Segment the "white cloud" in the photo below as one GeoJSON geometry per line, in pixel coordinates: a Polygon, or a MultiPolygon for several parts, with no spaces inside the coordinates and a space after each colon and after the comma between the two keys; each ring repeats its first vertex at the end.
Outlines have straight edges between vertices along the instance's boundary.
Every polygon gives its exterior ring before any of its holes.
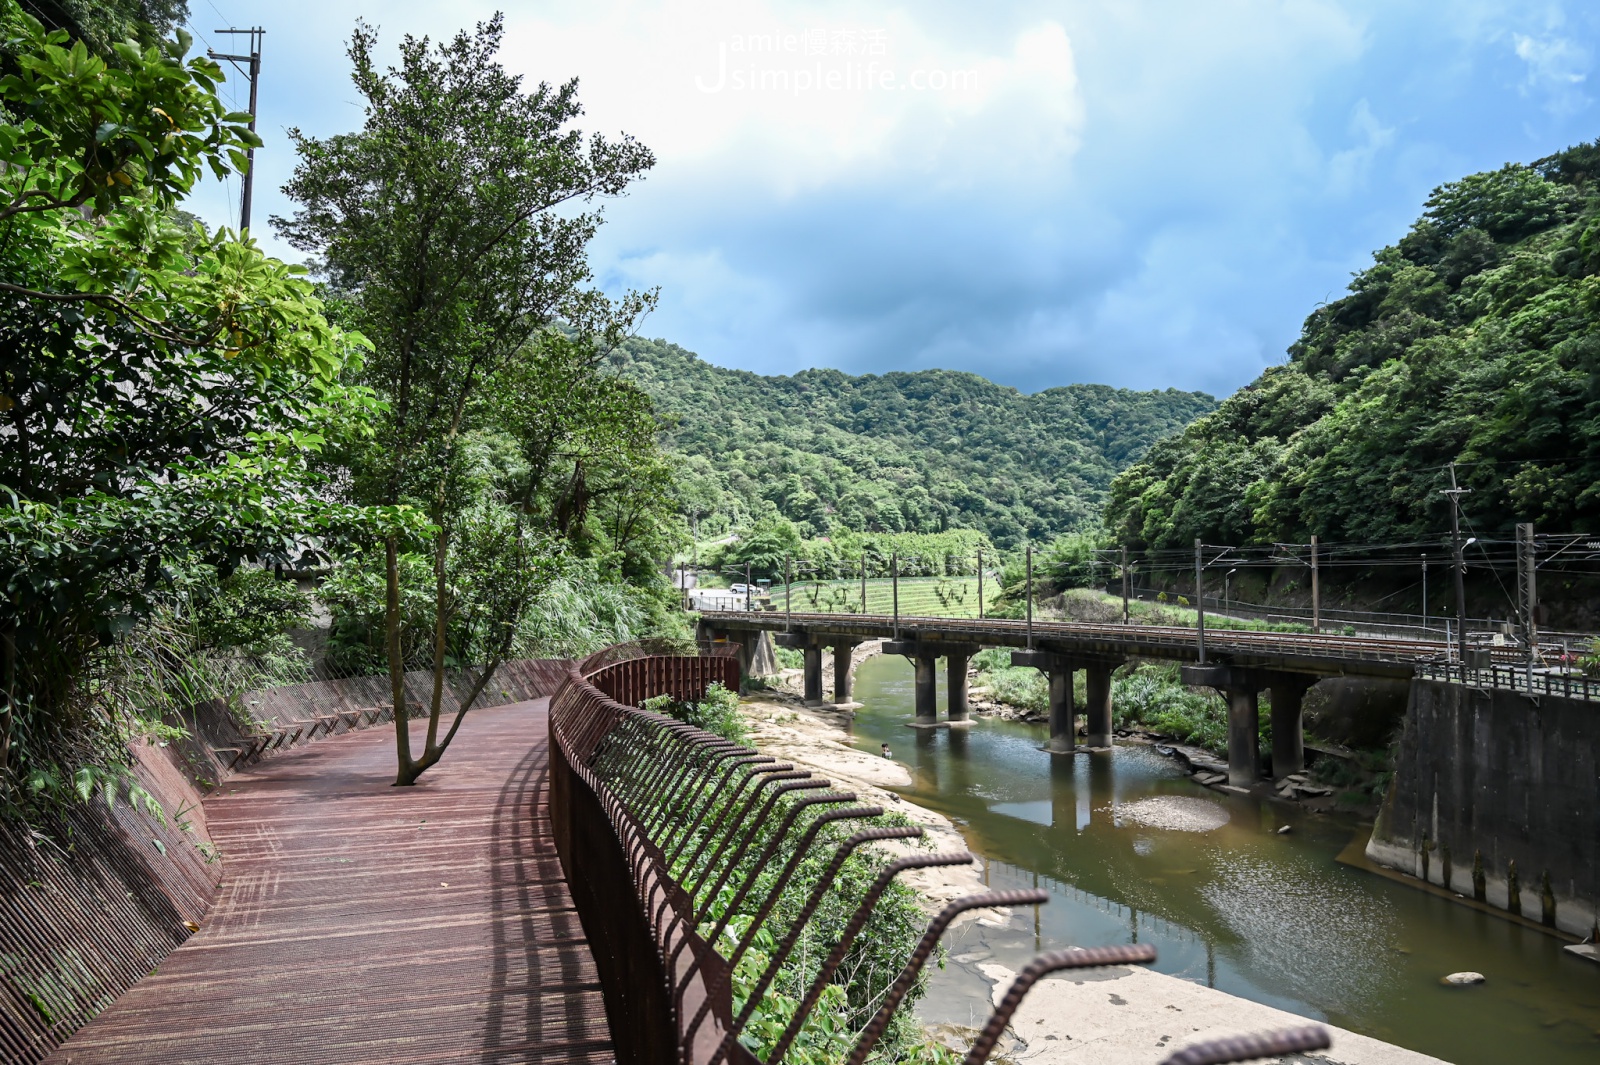
{"type": "Polygon", "coordinates": [[[1515,54],[1527,65],[1525,89],[1544,95],[1546,108],[1556,113],[1571,114],[1587,106],[1592,100],[1581,88],[1587,80],[1591,59],[1589,49],[1566,37],[1553,34],[1537,37],[1516,33],[1512,37],[1515,54]]]}
{"type": "MultiPolygon", "coordinates": [[[[945,363],[1034,388],[1073,380],[1228,389],[1277,360],[1310,306],[1337,293],[1368,252],[1399,235],[1433,185],[1511,158],[1532,158],[1594,133],[1587,79],[1595,21],[1576,0],[1455,0],[1444,6],[1383,0],[1233,0],[1223,5],[1137,0],[1016,0],[983,6],[951,0],[455,0],[214,0],[236,24],[268,24],[257,212],[291,210],[277,191],[294,162],[280,131],[296,124],[320,136],[357,127],[361,117],[341,45],[358,13],[380,26],[386,49],[405,32],[441,37],[508,7],[504,63],[535,82],[581,77],[582,129],[631,133],[658,153],[658,167],[612,205],[591,257],[604,287],[663,287],[662,308],[646,328],[723,363],[776,373],[819,364],[859,371],[945,363]],[[817,29],[830,50],[810,55],[806,35],[817,29]]],[[[200,198],[194,205],[217,222],[226,208],[200,198]]]]}
{"type": "Polygon", "coordinates": [[[1375,160],[1381,151],[1394,143],[1396,131],[1394,127],[1382,125],[1373,113],[1369,101],[1363,96],[1352,110],[1348,133],[1359,142],[1351,147],[1334,153],[1328,164],[1328,189],[1333,195],[1343,197],[1364,189],[1375,160]]]}

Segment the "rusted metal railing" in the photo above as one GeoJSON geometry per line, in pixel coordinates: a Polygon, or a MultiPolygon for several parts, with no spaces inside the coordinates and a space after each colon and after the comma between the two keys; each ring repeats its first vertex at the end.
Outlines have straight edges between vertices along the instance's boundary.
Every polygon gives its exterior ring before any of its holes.
{"type": "MultiPolygon", "coordinates": [[[[738,662],[730,657],[655,655],[646,646],[606,651],[575,667],[551,703],[551,809],[556,845],[601,977],[617,1060],[625,1065],[750,1065],[758,1060],[741,1038],[851,855],[880,841],[921,837],[920,828],[864,825],[846,837],[835,826],[869,820],[884,813],[828,781],[638,704],[659,694],[696,702],[714,681],[738,690],[738,662]],[[793,917],[773,916],[804,859],[831,847],[821,874],[793,917]],[[766,962],[734,1010],[733,978],[764,930],[771,935],[766,962]],[[736,938],[728,932],[736,917],[744,929],[736,938]]],[[[766,1051],[765,1065],[779,1065],[801,1034],[879,902],[899,875],[914,869],[970,863],[970,854],[916,852],[883,861],[805,986],[790,1022],[766,1051]]],[[[937,914],[858,1032],[845,1062],[860,1065],[874,1052],[951,923],[966,911],[1047,903],[1047,891],[989,892],[955,900],[937,914]]],[[[1147,963],[1156,959],[1153,947],[1139,944],[1046,953],[1021,970],[966,1055],[965,1065],[984,1065],[1026,993],[1052,971],[1147,963]]],[[[1314,1027],[1189,1047],[1168,1060],[1183,1065],[1221,1062],[1327,1046],[1326,1030],[1314,1027]]]]}

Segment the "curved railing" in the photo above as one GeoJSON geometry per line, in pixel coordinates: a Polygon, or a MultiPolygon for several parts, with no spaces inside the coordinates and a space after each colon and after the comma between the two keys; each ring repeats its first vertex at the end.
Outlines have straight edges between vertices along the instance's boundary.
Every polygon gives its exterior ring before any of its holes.
{"type": "MultiPolygon", "coordinates": [[[[651,654],[650,648],[625,644],[574,666],[550,705],[551,811],[556,846],[600,975],[617,1061],[623,1065],[750,1065],[758,1060],[739,1039],[847,859],[874,841],[922,836],[918,827],[864,827],[841,841],[823,831],[829,825],[878,817],[883,809],[857,803],[855,794],[833,790],[829,781],[637,704],[660,694],[697,702],[714,681],[738,690],[737,659],[651,654]],[[783,889],[812,850],[832,846],[833,852],[802,908],[787,923],[774,916],[783,889]],[[776,945],[737,1015],[733,1009],[732,974],[765,929],[776,945]],[[712,944],[729,942],[727,913],[750,917],[747,929],[724,956],[712,944]],[[758,873],[781,867],[768,891],[758,891],[758,873]],[[712,903],[722,900],[725,915],[714,921],[712,903]]],[[[964,853],[919,853],[886,862],[856,900],[853,915],[811,977],[793,1018],[766,1056],[766,1065],[780,1065],[878,903],[898,875],[912,869],[969,863],[973,857],[964,853]]],[[[848,1065],[861,1065],[872,1052],[949,925],[965,911],[1048,902],[1043,891],[1004,891],[958,898],[936,915],[871,1017],[856,1034],[848,1065]]],[[[1153,962],[1152,946],[1132,945],[1046,953],[1021,970],[966,1056],[965,1065],[984,1065],[1031,985],[1052,971],[1153,962]]],[[[1168,1062],[1198,1065],[1325,1048],[1327,1031],[1313,1026],[1186,1048],[1168,1062]]]]}

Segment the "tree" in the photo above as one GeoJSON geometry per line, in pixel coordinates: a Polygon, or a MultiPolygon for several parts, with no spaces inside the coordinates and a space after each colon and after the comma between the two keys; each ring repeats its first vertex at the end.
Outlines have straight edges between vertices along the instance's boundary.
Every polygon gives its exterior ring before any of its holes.
{"type": "Polygon", "coordinates": [[[29,0],[29,5],[47,28],[65,30],[72,38],[83,41],[93,50],[104,52],[120,41],[133,40],[146,47],[172,35],[188,18],[187,0],[29,0]]]}
{"type": "MultiPolygon", "coordinates": [[[[376,31],[359,22],[348,44],[355,85],[367,103],[362,130],[321,140],[290,131],[301,158],[286,193],[301,206],[292,218],[272,222],[294,246],[319,255],[341,320],[365,333],[375,347],[361,377],[387,404],[372,438],[347,451],[354,499],[385,505],[415,502],[435,526],[426,542],[435,574],[433,689],[425,749],[412,757],[403,684],[399,574],[400,536],[386,537],[388,663],[395,709],[399,785],[408,785],[441,757],[504,653],[535,588],[521,583],[517,594],[498,597],[487,661],[447,735],[438,737],[451,609],[452,566],[477,552],[456,550],[472,500],[463,440],[480,425],[484,388],[520,359],[536,358],[563,324],[582,340],[643,312],[647,299],[631,297],[618,309],[589,289],[585,250],[600,221],[599,212],[574,209],[601,196],[616,195],[654,162],[649,151],[629,138],[585,137],[569,125],[581,114],[575,81],[528,91],[495,60],[503,36],[500,16],[435,46],[427,38],[403,38],[398,66],[384,71],[375,66],[376,31]]],[[[495,535],[501,550],[526,556],[532,549],[525,508],[509,533],[495,535]]],[[[503,570],[511,554],[501,554],[490,568],[503,570]]]]}
{"type": "Polygon", "coordinates": [[[1600,236],[1600,197],[1592,178],[1600,149],[1589,143],[1526,166],[1512,165],[1442,185],[1427,199],[1423,215],[1395,245],[1375,252],[1373,264],[1353,278],[1348,294],[1311,312],[1285,366],[1273,367],[1180,434],[1159,443],[1112,484],[1105,522],[1119,543],[1185,552],[1196,536],[1212,543],[1304,542],[1311,534],[1347,544],[1397,544],[1440,539],[1449,526],[1448,465],[1460,464],[1462,518],[1479,538],[1511,538],[1514,523],[1532,521],[1547,531],[1588,531],[1600,515],[1600,236]]]}
{"type": "Polygon", "coordinates": [[[772,503],[767,502],[750,530],[721,551],[720,560],[724,565],[741,566],[749,564],[753,577],[778,581],[784,578],[785,561],[798,557],[802,539],[794,523],[781,515],[772,503]]]}
{"type": "Polygon", "coordinates": [[[244,116],[226,113],[215,93],[222,72],[203,57],[185,61],[188,37],[143,48],[120,42],[103,58],[60,31],[49,32],[9,1],[0,8],[14,69],[0,81],[0,375],[0,635],[4,672],[0,709],[0,804],[15,810],[115,781],[132,724],[109,712],[85,683],[95,658],[149,616],[174,564],[198,557],[226,573],[246,559],[282,558],[330,522],[361,516],[319,504],[306,466],[326,422],[370,402],[338,377],[360,354],[359,340],[328,324],[306,278],[232,234],[183,227],[173,206],[205,169],[227,174],[256,142],[244,116]]]}

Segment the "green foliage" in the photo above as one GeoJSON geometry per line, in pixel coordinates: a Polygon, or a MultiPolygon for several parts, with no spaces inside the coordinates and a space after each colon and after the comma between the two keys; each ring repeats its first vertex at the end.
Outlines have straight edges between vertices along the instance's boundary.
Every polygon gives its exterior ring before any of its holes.
{"type": "Polygon", "coordinates": [[[698,701],[681,702],[673,700],[669,694],[646,700],[641,704],[644,709],[668,715],[737,743],[748,744],[749,730],[740,711],[738,694],[728,689],[719,682],[714,682],[708,688],[703,698],[698,701]]]}
{"type": "Polygon", "coordinates": [[[0,93],[9,120],[0,129],[0,158],[8,168],[0,204],[0,221],[18,214],[56,217],[62,209],[89,205],[95,215],[109,215],[125,202],[144,203],[160,211],[173,206],[208,168],[219,179],[232,168],[243,170],[243,149],[262,144],[248,127],[249,115],[225,112],[215,90],[224,77],[216,63],[202,56],[183,62],[191,41],[186,34],[141,48],[132,42],[117,43],[105,58],[59,29],[47,33],[40,23],[10,0],[0,10],[15,70],[0,80],[0,93]]]}
{"type": "Polygon", "coordinates": [[[979,683],[987,688],[991,698],[998,702],[1034,713],[1048,713],[1048,680],[1040,670],[1029,667],[1010,667],[1009,653],[1002,651],[1003,658],[996,657],[976,663],[980,670],[979,683]]]}
{"type": "MultiPolygon", "coordinates": [[[[974,577],[909,577],[898,580],[898,605],[901,616],[940,617],[977,617],[979,581],[974,577]]],[[[863,613],[860,580],[824,581],[798,581],[791,586],[794,611],[817,613],[863,613]]],[[[894,608],[896,596],[893,581],[883,578],[869,578],[866,583],[866,614],[890,614],[894,608]]],[[[994,604],[998,590],[992,581],[986,589],[985,614],[995,616],[994,604]]],[[[785,608],[784,591],[780,584],[772,593],[771,601],[779,611],[785,608]]]]}
{"type": "Polygon", "coordinates": [[[986,569],[1000,562],[1000,555],[984,534],[976,529],[954,529],[935,533],[901,533],[842,531],[828,539],[803,541],[799,553],[812,567],[811,574],[847,578],[858,574],[864,562],[868,578],[889,577],[894,570],[901,577],[954,576],[977,574],[977,552],[984,551],[986,569]]]}
{"type": "MultiPolygon", "coordinates": [[[[912,889],[896,880],[879,901],[790,1051],[796,1060],[822,1065],[840,1060],[870,1017],[922,934],[925,920],[912,889]]],[[[858,901],[889,858],[876,848],[865,848],[848,858],[800,935],[799,942],[760,1001],[742,1038],[746,1047],[762,1059],[770,1052],[824,959],[839,941],[858,901]]],[[[783,886],[776,909],[758,935],[755,948],[739,963],[734,984],[735,1015],[746,1006],[754,981],[767,966],[776,943],[771,929],[788,929],[813,891],[834,851],[851,832],[867,825],[908,824],[902,816],[887,815],[864,822],[825,826],[792,877],[783,886]]],[[[790,855],[783,847],[764,868],[753,868],[774,826],[782,820],[784,809],[778,809],[759,832],[734,881],[753,875],[755,887],[729,925],[742,934],[756,905],[777,883],[776,878],[790,855]]],[[[879,1061],[898,1062],[922,1053],[924,1038],[912,1009],[925,990],[924,979],[917,980],[878,1046],[879,1061]]],[[[726,888],[714,901],[701,934],[710,934],[733,898],[726,888]]],[[[730,930],[718,943],[730,953],[736,939],[730,930]]]]}
{"type": "Polygon", "coordinates": [[[1172,664],[1142,664],[1129,673],[1115,677],[1112,688],[1113,709],[1116,725],[1138,724],[1183,742],[1225,754],[1227,749],[1227,711],[1221,697],[1214,693],[1191,690],[1180,683],[1177,666],[1172,664]]]}
{"type": "Polygon", "coordinates": [[[279,579],[269,569],[245,568],[236,571],[216,584],[214,592],[203,597],[194,608],[191,623],[197,643],[203,647],[259,648],[290,629],[309,626],[313,599],[293,583],[279,579]]]}
{"type": "Polygon", "coordinates": [[[682,635],[683,616],[678,610],[663,611],[658,598],[645,589],[602,577],[591,560],[564,558],[546,590],[522,620],[513,653],[516,657],[580,659],[605,647],[648,636],[665,638],[682,635]]]}
{"type": "Polygon", "coordinates": [[[48,28],[66,31],[74,38],[87,42],[92,49],[104,53],[119,41],[136,40],[143,45],[152,44],[175,33],[187,19],[188,7],[186,0],[28,0],[27,6],[48,28]]]}
{"type": "Polygon", "coordinates": [[[586,137],[570,125],[580,114],[576,81],[529,90],[497,61],[504,28],[499,15],[441,42],[403,37],[396,68],[378,66],[376,30],[359,21],[348,45],[355,86],[366,102],[362,130],[321,139],[290,131],[300,158],[285,192],[301,209],[272,222],[293,246],[318,255],[339,318],[371,337],[374,352],[359,378],[384,401],[376,416],[340,439],[337,457],[351,500],[369,505],[412,506],[427,514],[433,528],[406,541],[396,530],[383,537],[384,602],[381,627],[372,625],[370,587],[356,589],[363,610],[345,610],[359,631],[343,645],[369,657],[380,646],[397,694],[402,671],[422,658],[436,677],[423,753],[413,759],[407,730],[397,726],[398,784],[409,784],[439,760],[490,674],[519,646],[529,612],[561,571],[560,557],[570,546],[618,576],[646,583],[652,560],[670,554],[672,530],[662,519],[671,474],[652,444],[655,424],[648,400],[634,387],[598,372],[603,356],[654,301],[632,293],[616,305],[592,289],[584,254],[601,218],[584,206],[622,191],[654,162],[649,152],[629,138],[586,137]],[[438,740],[442,673],[465,663],[485,667],[450,730],[438,740]],[[411,550],[427,555],[432,594],[423,609],[417,559],[401,560],[411,550]]]}
{"type": "Polygon", "coordinates": [[[1560,530],[1588,528],[1600,515],[1600,316],[1600,193],[1593,182],[1597,147],[1591,143],[1538,162],[1471,176],[1436,189],[1414,228],[1351,282],[1349,294],[1311,313],[1284,366],[1274,367],[1176,436],[1160,442],[1112,483],[1104,521],[1113,542],[1158,549],[1187,547],[1197,536],[1210,543],[1302,542],[1313,532],[1327,541],[1390,543],[1430,538],[1449,526],[1445,465],[1459,462],[1464,516],[1479,536],[1508,536],[1521,520],[1560,530]]]}
{"type": "Polygon", "coordinates": [[[803,652],[798,649],[774,646],[773,650],[775,661],[781,669],[798,669],[803,668],[804,660],[803,652]]]}
{"type": "Polygon", "coordinates": [[[1018,547],[1026,536],[1045,540],[1092,522],[1112,477],[1152,443],[1214,407],[1210,396],[1173,390],[1140,393],[1082,384],[1026,395],[967,373],[932,371],[856,377],[831,370],[808,370],[782,378],[716,368],[668,342],[634,339],[611,354],[612,363],[674,416],[666,437],[688,471],[679,506],[704,537],[749,525],[769,502],[806,537],[837,537],[844,532],[938,532],[961,528],[978,530],[1003,549],[1018,547]]]}
{"type": "Polygon", "coordinates": [[[780,514],[774,505],[767,503],[761,509],[760,515],[749,530],[705,560],[710,567],[726,569],[748,566],[752,580],[765,579],[779,584],[785,579],[785,561],[800,558],[801,540],[796,525],[780,514]]]}
{"type": "MultiPolygon", "coordinates": [[[[672,876],[680,883],[698,883],[695,906],[708,909],[699,931],[730,959],[766,896],[775,893],[775,908],[754,937],[752,949],[736,962],[732,976],[733,1007],[736,1015],[752,1000],[756,982],[778,949],[778,938],[796,924],[801,909],[820,887],[820,902],[775,979],[756,1002],[752,1018],[741,1037],[746,1048],[763,1060],[771,1053],[825,959],[837,944],[868,887],[892,857],[875,845],[855,850],[834,879],[823,885],[822,876],[838,848],[853,833],[866,826],[910,826],[906,817],[894,814],[821,826],[812,846],[797,857],[793,847],[804,837],[807,818],[824,808],[801,809],[793,831],[778,840],[777,831],[802,797],[781,795],[769,816],[755,824],[721,816],[750,796],[747,788],[729,787],[665,809],[665,824],[681,832],[697,826],[678,850],[672,876]],[[723,883],[705,867],[711,854],[732,852],[715,844],[726,837],[743,840],[748,832],[748,846],[723,883]],[[782,877],[791,859],[797,866],[787,880],[782,877]],[[735,907],[741,884],[750,887],[735,907]]],[[[921,937],[926,921],[912,889],[895,880],[872,911],[785,1059],[828,1065],[844,1058],[921,937]]],[[[950,1065],[948,1057],[930,1049],[912,1010],[925,991],[924,979],[917,980],[887,1030],[872,1060],[950,1065]]],[[[666,712],[741,743],[747,731],[734,694],[714,684],[700,703],[685,705],[665,696],[646,701],[644,708],[666,712]]],[[[603,754],[596,770],[609,771],[603,754]]]]}
{"type": "Polygon", "coordinates": [[[221,175],[243,164],[243,148],[260,143],[215,97],[220,70],[206,58],[184,61],[187,39],[143,47],[118,43],[107,58],[42,27],[8,1],[0,6],[11,53],[0,86],[0,286],[0,408],[9,445],[0,450],[0,645],[5,665],[0,710],[0,802],[10,810],[37,808],[19,781],[75,781],[125,763],[123,742],[147,724],[98,681],[111,669],[106,651],[157,612],[183,568],[204,560],[226,574],[249,559],[288,559],[319,533],[385,516],[323,504],[308,466],[328,424],[370,410],[372,398],[339,379],[358,360],[361,340],[330,325],[300,272],[225,231],[212,235],[181,225],[171,208],[205,171],[221,175]]]}

